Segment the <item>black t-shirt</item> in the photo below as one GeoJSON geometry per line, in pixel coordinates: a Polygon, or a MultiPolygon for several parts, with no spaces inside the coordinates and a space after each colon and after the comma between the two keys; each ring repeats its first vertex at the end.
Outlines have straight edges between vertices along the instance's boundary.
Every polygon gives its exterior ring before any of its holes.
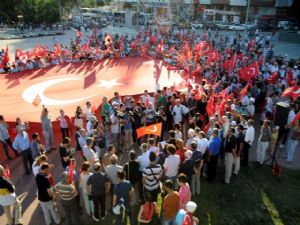
{"type": "Polygon", "coordinates": [[[91,185],[91,191],[92,195],[102,195],[106,193],[105,190],[105,183],[109,181],[108,177],[103,173],[99,172],[97,172],[93,174],[88,178],[87,185],[91,185]]]}
{"type": "Polygon", "coordinates": [[[48,195],[47,189],[51,187],[48,177],[46,175],[39,173],[36,176],[36,180],[38,191],[38,200],[43,202],[47,202],[53,199],[52,198],[49,194],[48,195]]]}
{"type": "Polygon", "coordinates": [[[225,152],[232,153],[234,148],[236,147],[236,139],[234,135],[233,135],[229,138],[228,136],[225,140],[225,152]]]}
{"type": "Polygon", "coordinates": [[[131,161],[127,163],[126,163],[123,168],[126,174],[126,180],[128,180],[133,184],[138,183],[136,182],[141,181],[142,176],[139,170],[140,165],[139,164],[137,161],[131,161]]]}
{"type": "Polygon", "coordinates": [[[184,173],[187,177],[189,181],[192,179],[192,175],[194,174],[194,161],[190,159],[189,160],[185,160],[181,166],[179,171],[181,172],[179,173],[184,173]]]}
{"type": "Polygon", "coordinates": [[[71,154],[69,150],[65,147],[64,146],[60,146],[59,149],[61,160],[63,168],[67,168],[65,167],[69,166],[69,159],[66,163],[63,158],[66,157],[70,156],[71,154]]]}
{"type": "Polygon", "coordinates": [[[10,192],[12,193],[14,192],[14,188],[12,184],[5,178],[4,177],[0,177],[0,189],[6,189],[10,192]]]}
{"type": "Polygon", "coordinates": [[[241,148],[241,144],[243,143],[245,136],[243,132],[240,132],[236,138],[237,150],[237,154],[239,154],[242,149],[241,148]]]}

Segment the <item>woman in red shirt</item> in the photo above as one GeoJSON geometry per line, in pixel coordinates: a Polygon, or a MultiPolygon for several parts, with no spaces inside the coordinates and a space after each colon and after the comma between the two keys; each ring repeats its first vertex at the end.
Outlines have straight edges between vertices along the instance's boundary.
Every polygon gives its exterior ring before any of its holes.
{"type": "Polygon", "coordinates": [[[186,150],[183,140],[179,138],[176,138],[175,144],[176,143],[177,150],[175,154],[178,155],[179,155],[181,163],[183,163],[185,159],[185,158],[184,154],[186,150]]]}

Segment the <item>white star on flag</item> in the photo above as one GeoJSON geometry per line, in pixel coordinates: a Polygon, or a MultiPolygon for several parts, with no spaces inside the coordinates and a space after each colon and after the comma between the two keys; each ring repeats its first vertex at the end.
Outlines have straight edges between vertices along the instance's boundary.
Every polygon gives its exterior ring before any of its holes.
{"type": "Polygon", "coordinates": [[[105,80],[100,80],[100,84],[96,85],[96,87],[104,87],[108,89],[110,89],[115,86],[119,85],[123,85],[123,83],[119,83],[115,81],[117,81],[117,79],[114,79],[109,81],[105,80]]]}

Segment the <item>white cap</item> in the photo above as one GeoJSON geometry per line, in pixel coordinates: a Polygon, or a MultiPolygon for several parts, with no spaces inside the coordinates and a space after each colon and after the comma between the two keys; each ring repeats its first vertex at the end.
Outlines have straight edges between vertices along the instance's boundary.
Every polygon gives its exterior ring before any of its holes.
{"type": "Polygon", "coordinates": [[[251,97],[250,100],[251,102],[255,102],[255,98],[251,97]]]}
{"type": "Polygon", "coordinates": [[[195,202],[189,201],[186,206],[186,210],[191,213],[194,213],[196,211],[197,205],[195,202]]]}
{"type": "Polygon", "coordinates": [[[236,126],[236,124],[237,126],[236,121],[232,121],[231,124],[231,126],[236,126]]]}

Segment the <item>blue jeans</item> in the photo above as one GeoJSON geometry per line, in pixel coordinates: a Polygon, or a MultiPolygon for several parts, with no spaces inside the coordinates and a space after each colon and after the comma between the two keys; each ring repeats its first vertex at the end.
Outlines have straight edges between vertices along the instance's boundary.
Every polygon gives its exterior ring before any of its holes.
{"type": "Polygon", "coordinates": [[[164,218],[162,222],[162,225],[175,225],[175,218],[170,219],[166,219],[164,218]]]}
{"type": "Polygon", "coordinates": [[[295,151],[299,141],[297,140],[289,139],[287,147],[287,160],[285,161],[292,162],[293,160],[295,151]]]}

